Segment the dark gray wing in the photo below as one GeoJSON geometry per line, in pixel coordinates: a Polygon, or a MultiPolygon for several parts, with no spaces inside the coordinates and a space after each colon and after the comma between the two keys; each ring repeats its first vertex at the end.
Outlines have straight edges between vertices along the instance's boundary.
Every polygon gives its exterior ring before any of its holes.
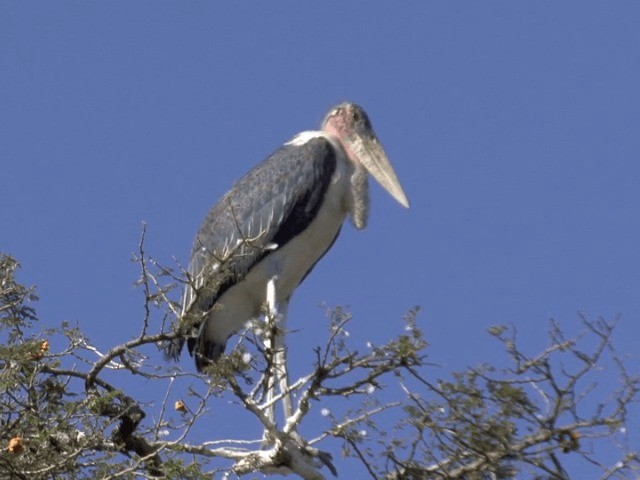
{"type": "MultiPolygon", "coordinates": [[[[300,145],[286,144],[257,166],[235,184],[208,213],[196,236],[191,255],[189,273],[195,288],[186,286],[183,301],[183,317],[188,319],[191,335],[196,333],[203,312],[208,311],[225,291],[243,279],[255,264],[303,231],[315,217],[336,167],[336,153],[327,138],[315,137],[300,145]]],[[[179,355],[184,339],[166,349],[167,356],[175,358],[179,355]]]]}

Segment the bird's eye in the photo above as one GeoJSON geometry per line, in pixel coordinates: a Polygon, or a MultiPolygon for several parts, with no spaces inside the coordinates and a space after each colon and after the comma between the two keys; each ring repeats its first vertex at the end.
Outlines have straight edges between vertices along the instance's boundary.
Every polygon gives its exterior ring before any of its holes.
{"type": "Polygon", "coordinates": [[[352,114],[352,118],[354,121],[358,121],[362,118],[361,117],[360,113],[356,110],[353,110],[351,116],[352,114]]]}

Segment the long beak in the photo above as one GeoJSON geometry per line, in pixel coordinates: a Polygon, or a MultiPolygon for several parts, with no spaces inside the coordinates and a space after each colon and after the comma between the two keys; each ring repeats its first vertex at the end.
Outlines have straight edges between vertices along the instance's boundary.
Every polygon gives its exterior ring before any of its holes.
{"type": "Polygon", "coordinates": [[[373,133],[369,132],[355,133],[355,132],[347,138],[348,149],[352,152],[356,160],[362,164],[366,169],[389,194],[399,203],[406,208],[409,208],[409,202],[393,168],[382,146],[373,133]]]}

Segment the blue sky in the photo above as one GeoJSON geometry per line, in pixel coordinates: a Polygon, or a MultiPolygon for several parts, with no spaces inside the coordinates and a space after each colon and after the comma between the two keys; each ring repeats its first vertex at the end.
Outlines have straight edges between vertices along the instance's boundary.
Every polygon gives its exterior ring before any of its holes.
{"type": "Polygon", "coordinates": [[[0,2],[0,174],[3,200],[0,212],[0,249],[16,256],[23,264],[22,279],[39,287],[39,315],[46,326],[68,320],[76,323],[104,350],[137,334],[142,311],[141,293],[133,287],[139,271],[130,259],[137,246],[143,221],[148,223],[147,252],[164,262],[187,261],[192,239],[207,209],[244,173],[298,131],[316,128],[330,106],[347,99],[364,105],[411,201],[411,210],[404,210],[377,186],[373,186],[370,227],[360,233],[346,226],[338,242],[294,296],[290,324],[308,332],[297,348],[312,348],[315,328],[325,332],[320,304],[349,305],[356,318],[351,326],[362,342],[386,340],[401,329],[401,316],[415,304],[422,308],[419,320],[431,345],[430,356],[446,370],[504,360],[485,328],[496,323],[514,323],[531,352],[544,347],[549,318],[556,318],[570,333],[579,330],[578,310],[590,317],[623,315],[615,341],[637,364],[640,306],[640,135],[640,5],[636,2],[406,2],[400,7],[395,2],[280,2],[256,4],[209,2],[15,2],[0,2]]]}

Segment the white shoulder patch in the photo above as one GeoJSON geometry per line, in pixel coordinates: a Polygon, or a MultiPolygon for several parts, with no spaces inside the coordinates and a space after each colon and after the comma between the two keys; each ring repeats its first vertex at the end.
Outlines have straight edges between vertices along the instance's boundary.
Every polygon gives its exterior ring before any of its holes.
{"type": "Polygon", "coordinates": [[[328,138],[327,133],[320,131],[305,131],[296,135],[292,139],[285,143],[285,145],[301,146],[305,144],[312,139],[320,137],[328,138]]]}

